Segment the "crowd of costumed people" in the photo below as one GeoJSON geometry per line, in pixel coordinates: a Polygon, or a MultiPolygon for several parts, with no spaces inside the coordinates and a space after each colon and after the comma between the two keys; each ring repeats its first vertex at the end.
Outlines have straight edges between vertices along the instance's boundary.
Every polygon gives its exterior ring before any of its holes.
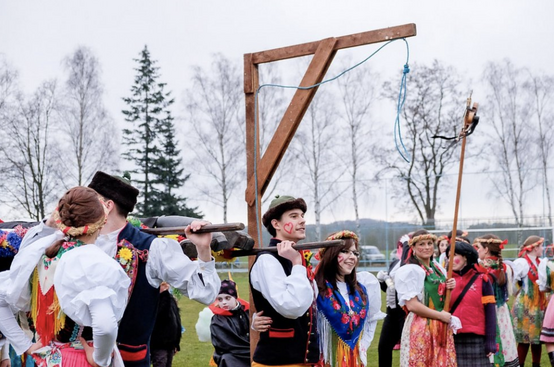
{"type": "Polygon", "coordinates": [[[397,243],[396,260],[376,275],[359,269],[361,250],[360,235],[346,229],[329,234],[325,240],[338,242],[315,250],[297,250],[296,245],[306,238],[306,202],[301,198],[279,195],[272,200],[261,221],[271,236],[268,246],[257,252],[249,270],[249,291],[253,304],[239,297],[239,288],[232,278],[220,280],[211,249],[212,234],[196,232],[210,222],[194,219],[184,230],[187,239],[196,250],[195,258],[188,257],[176,239],[155,236],[142,231],[126,219],[137,203],[138,191],[127,178],[97,172],[88,187],[75,187],[64,193],[52,215],[28,229],[22,226],[0,231],[0,367],[39,366],[164,367],[174,365],[174,354],[188,352],[181,344],[182,322],[177,300],[183,296],[206,305],[196,325],[198,337],[213,344],[213,354],[205,363],[214,366],[327,366],[334,367],[393,366],[393,350],[399,349],[400,366],[523,366],[530,352],[533,367],[540,365],[543,344],[554,367],[554,307],[549,304],[554,274],[554,262],[544,255],[544,238],[530,235],[519,247],[518,259],[506,261],[501,253],[508,242],[490,233],[470,239],[464,231],[439,236],[422,229],[403,235],[397,243]],[[377,345],[378,359],[368,361],[368,350],[374,341],[379,320],[383,320],[377,345]],[[256,333],[257,345],[250,347],[251,333],[256,333]]]}

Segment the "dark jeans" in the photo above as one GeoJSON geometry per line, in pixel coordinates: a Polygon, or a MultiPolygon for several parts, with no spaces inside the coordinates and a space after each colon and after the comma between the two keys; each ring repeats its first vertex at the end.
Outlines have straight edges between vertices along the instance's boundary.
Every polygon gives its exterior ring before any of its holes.
{"type": "Polygon", "coordinates": [[[152,366],[155,367],[171,367],[174,354],[175,354],[175,349],[170,349],[172,350],[151,350],[151,358],[152,366]]]}
{"type": "Polygon", "coordinates": [[[392,352],[394,347],[400,340],[406,315],[405,311],[398,305],[393,309],[387,307],[387,315],[384,320],[378,346],[378,351],[379,367],[392,367],[392,352]]]}

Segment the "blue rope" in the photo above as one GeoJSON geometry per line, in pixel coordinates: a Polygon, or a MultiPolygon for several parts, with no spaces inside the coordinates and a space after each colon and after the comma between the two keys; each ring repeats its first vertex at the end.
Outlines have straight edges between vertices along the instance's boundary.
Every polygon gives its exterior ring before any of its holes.
{"type": "Polygon", "coordinates": [[[403,109],[406,97],[406,83],[407,75],[410,70],[408,65],[409,53],[409,48],[408,50],[407,61],[404,66],[403,73],[401,81],[397,104],[397,113],[394,126],[394,139],[396,148],[399,153],[404,160],[408,163],[410,162],[411,158],[403,142],[401,134],[400,125],[400,116],[403,109]],[[398,145],[398,140],[403,148],[404,154],[400,149],[398,145]]]}
{"type": "Polygon", "coordinates": [[[308,90],[317,87],[335,80],[366,62],[385,47],[393,42],[400,40],[405,41],[407,55],[406,62],[404,66],[402,80],[401,78],[400,90],[397,105],[397,115],[395,120],[394,133],[396,148],[405,161],[410,162],[400,150],[397,143],[397,129],[400,142],[406,155],[409,156],[401,138],[400,127],[400,115],[403,108],[406,96],[406,74],[409,73],[409,44],[405,38],[388,41],[362,61],[343,71],[334,77],[322,81],[313,85],[304,87],[298,86],[271,84],[264,84],[258,87],[255,93],[254,148],[254,167],[255,201],[256,217],[258,236],[258,242],[261,247],[262,241],[262,236],[261,232],[260,219],[258,215],[259,211],[257,166],[257,145],[258,143],[256,138],[257,134],[258,120],[258,95],[262,88],[267,87],[274,87],[286,89],[308,90]]]}

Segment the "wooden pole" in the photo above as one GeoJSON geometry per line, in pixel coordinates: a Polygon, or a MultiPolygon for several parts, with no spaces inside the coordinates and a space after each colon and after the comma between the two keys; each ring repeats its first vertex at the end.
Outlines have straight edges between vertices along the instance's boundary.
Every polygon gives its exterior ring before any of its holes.
{"type": "MultiPolygon", "coordinates": [[[[461,154],[460,159],[457,189],[455,205],[454,220],[452,230],[452,236],[450,240],[451,247],[450,247],[448,267],[447,278],[451,280],[453,269],[453,260],[455,252],[455,248],[456,236],[461,189],[463,173],[463,169],[466,143],[466,134],[473,121],[479,104],[474,103],[473,108],[470,108],[471,102],[471,96],[467,100],[466,112],[464,116],[463,126],[460,135],[462,138],[461,154]]],[[[448,312],[450,309],[451,290],[447,289],[445,299],[444,311],[448,312]]]]}
{"type": "MultiPolygon", "coordinates": [[[[245,227],[243,223],[236,222],[236,223],[210,224],[206,225],[195,231],[192,232],[196,234],[219,232],[226,232],[243,230],[245,227]]],[[[156,235],[164,235],[177,234],[184,235],[186,227],[161,227],[159,228],[141,228],[140,230],[143,232],[156,235]]]]}

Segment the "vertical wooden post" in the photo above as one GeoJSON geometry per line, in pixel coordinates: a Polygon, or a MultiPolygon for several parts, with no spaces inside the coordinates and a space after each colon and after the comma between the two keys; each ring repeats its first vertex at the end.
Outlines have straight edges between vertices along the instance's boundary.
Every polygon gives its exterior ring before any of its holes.
{"type": "MultiPolygon", "coordinates": [[[[248,205],[248,232],[256,242],[256,247],[262,247],[261,237],[258,219],[262,216],[261,200],[307,109],[317,91],[317,87],[306,90],[297,90],[288,107],[264,155],[260,158],[259,125],[257,121],[255,100],[256,92],[259,87],[259,79],[258,64],[266,63],[309,55],[314,55],[300,85],[306,87],[316,84],[322,81],[337,51],[343,49],[408,37],[417,35],[415,24],[404,25],[333,38],[244,55],[244,84],[246,115],[246,144],[247,166],[246,174],[248,180],[245,198],[248,205]],[[258,186],[256,191],[255,177],[258,181],[258,186]]],[[[253,355],[259,336],[257,332],[251,331],[251,355],[253,355]]],[[[250,298],[250,315],[256,312],[251,296],[250,298]]],[[[249,269],[253,263],[253,258],[249,258],[249,269]]]]}

